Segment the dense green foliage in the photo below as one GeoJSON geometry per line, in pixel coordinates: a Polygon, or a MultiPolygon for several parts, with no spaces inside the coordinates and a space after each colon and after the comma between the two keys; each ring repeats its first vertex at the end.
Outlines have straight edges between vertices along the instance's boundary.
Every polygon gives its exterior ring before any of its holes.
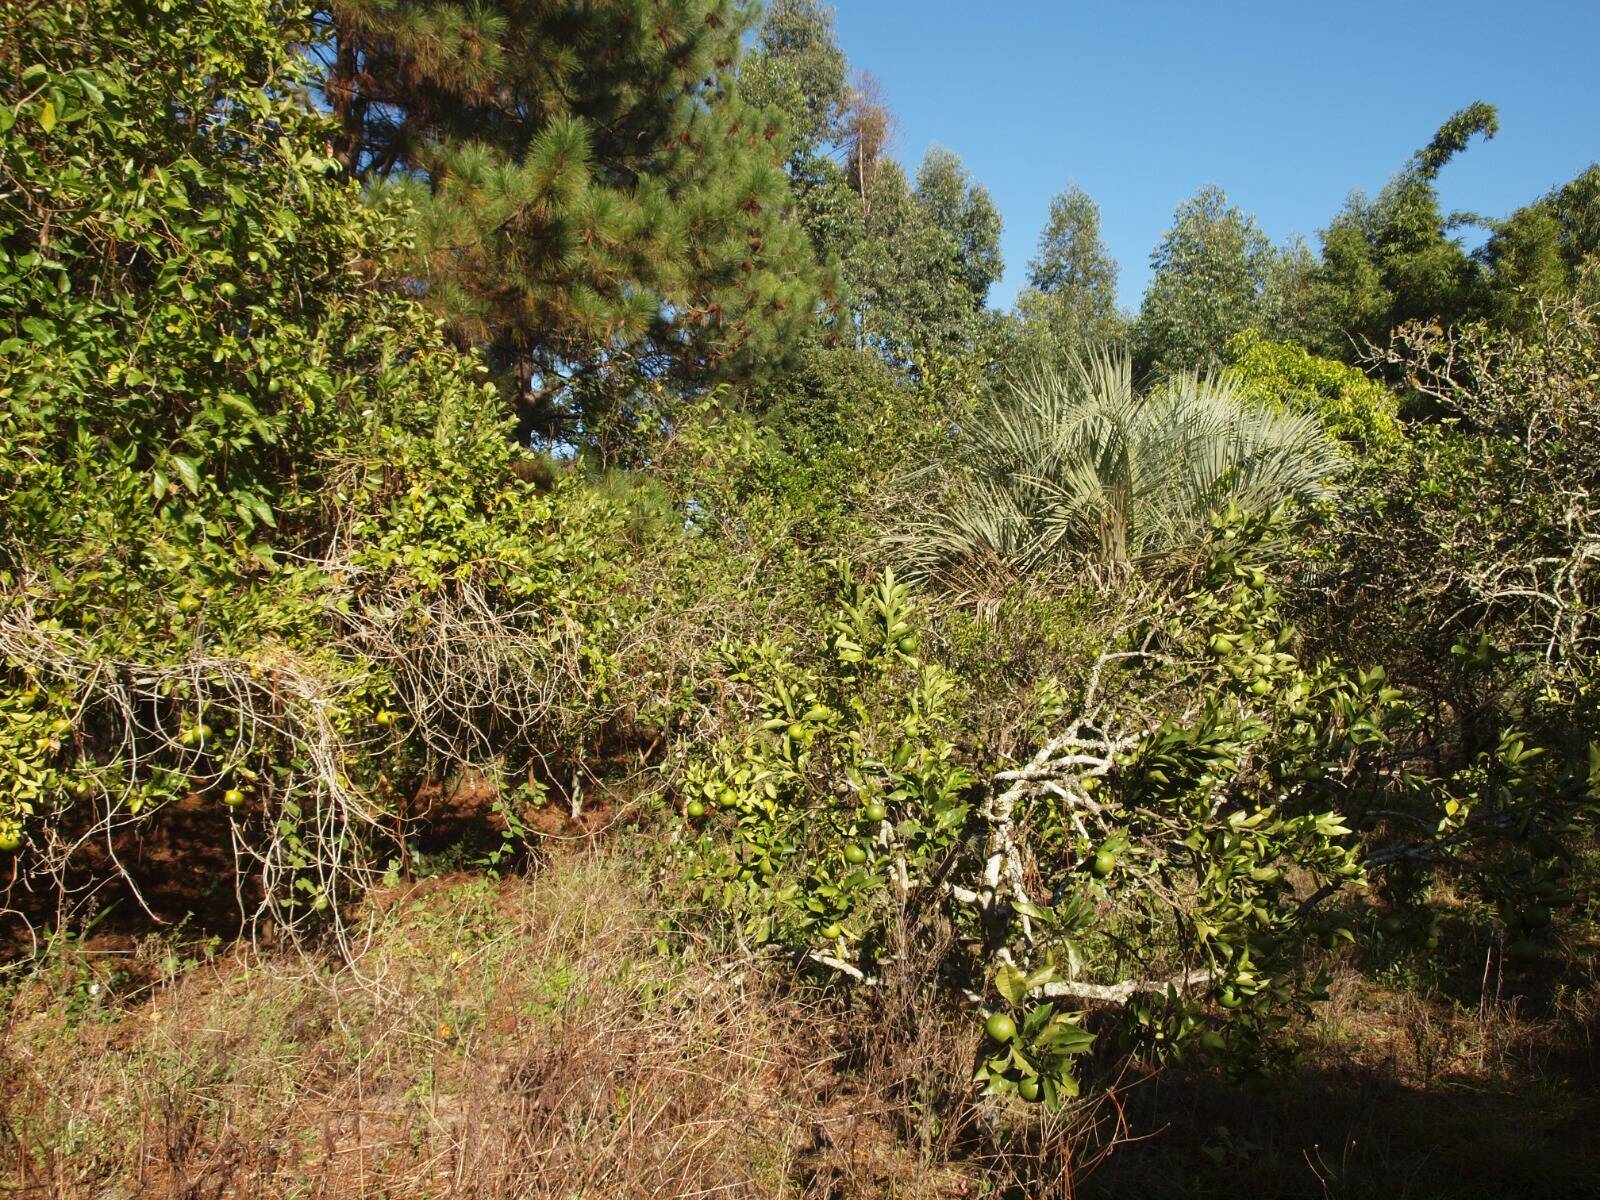
{"type": "Polygon", "coordinates": [[[335,152],[348,171],[368,180],[406,182],[418,211],[418,239],[410,271],[460,342],[482,346],[520,408],[523,432],[603,443],[625,436],[660,400],[639,388],[640,379],[695,382],[776,359],[812,318],[818,284],[803,252],[804,237],[788,218],[790,197],[782,166],[788,135],[779,114],[743,101],[734,71],[746,15],[732,0],[666,5],[627,0],[581,7],[538,0],[485,6],[393,0],[337,0],[326,7],[314,47],[328,60],[322,87],[340,127],[335,152]]]}
{"type": "Polygon", "coordinates": [[[1315,414],[1329,433],[1362,448],[1393,447],[1403,439],[1394,394],[1355,368],[1333,360],[1321,358],[1292,342],[1267,342],[1253,329],[1230,338],[1226,348],[1229,368],[1242,399],[1261,406],[1287,408],[1315,414]]]}
{"type": "MultiPolygon", "coordinates": [[[[281,904],[306,887],[323,899],[351,886],[410,766],[396,754],[406,664],[393,658],[468,595],[501,603],[511,655],[538,661],[560,653],[535,605],[577,595],[587,575],[550,498],[529,493],[513,475],[505,421],[479,367],[444,345],[431,319],[412,301],[372,286],[368,263],[404,248],[396,218],[362,204],[322,151],[326,124],[301,103],[304,69],[278,16],[252,0],[198,0],[182,9],[89,3],[10,20],[3,39],[16,82],[1,154],[14,181],[0,211],[0,321],[8,332],[0,365],[0,501],[7,515],[0,551],[0,651],[4,656],[5,829],[29,843],[30,870],[70,874],[87,838],[193,793],[234,806],[243,859],[259,861],[267,901],[281,904]]],[[[431,729],[428,748],[473,758],[470,731],[431,729]]]]}
{"type": "Polygon", "coordinates": [[[731,0],[455,1],[71,0],[0,11],[0,929],[81,928],[119,901],[165,920],[221,912],[347,955],[373,886],[433,866],[506,870],[536,862],[542,841],[634,828],[656,952],[674,964],[790,962],[821,1012],[893,1011],[970,1034],[956,1072],[925,1061],[898,1083],[931,1125],[959,1110],[1028,1147],[1054,1127],[1026,1105],[1073,1113],[1134,1064],[1240,1078],[1292,1063],[1336,963],[1490,977],[1506,992],[1580,985],[1600,788],[1596,540],[1600,179],[1593,168],[1500,221],[1470,254],[1438,203],[1439,170],[1497,123],[1484,103],[1453,116],[1374,201],[1355,197],[1311,246],[1276,246],[1215,187],[1179,207],[1137,314],[1120,312],[1096,204],[1075,186],[1057,197],[1014,312],[988,306],[1001,271],[999,210],[955,154],[935,147],[913,174],[893,158],[889,101],[839,50],[830,13],[810,0],[776,0],[763,15],[731,0]]]}
{"type": "Polygon", "coordinates": [[[1177,209],[1173,225],[1151,256],[1152,280],[1142,306],[1135,336],[1141,362],[1151,368],[1168,371],[1212,367],[1220,362],[1228,339],[1261,323],[1273,248],[1252,218],[1230,205],[1219,188],[1207,188],[1177,209]]]}
{"type": "Polygon", "coordinates": [[[1019,295],[1017,308],[1031,344],[1039,346],[1046,360],[1057,361],[1098,348],[1124,335],[1124,324],[1117,310],[1115,292],[1118,268],[1101,239],[1099,210],[1087,193],[1073,186],[1053,199],[1047,224],[1040,236],[1037,253],[1029,265],[1029,288],[1019,295]]]}

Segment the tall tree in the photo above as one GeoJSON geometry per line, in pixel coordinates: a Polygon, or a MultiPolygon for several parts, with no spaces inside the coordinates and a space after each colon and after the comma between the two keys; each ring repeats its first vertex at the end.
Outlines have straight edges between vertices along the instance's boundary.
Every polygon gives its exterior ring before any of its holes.
{"type": "Polygon", "coordinates": [[[1451,231],[1455,222],[1441,214],[1436,185],[1440,171],[1477,136],[1492,137],[1499,128],[1495,108],[1479,101],[1453,115],[1372,202],[1355,195],[1323,234],[1323,257],[1315,278],[1317,318],[1311,341],[1317,351],[1351,357],[1360,341],[1383,342],[1392,328],[1409,319],[1439,320],[1448,325],[1476,314],[1482,306],[1481,272],[1451,231]]]}
{"type": "Polygon", "coordinates": [[[1091,197],[1074,184],[1052,200],[1048,221],[1039,238],[1036,254],[1029,264],[1029,287],[1018,297],[1018,310],[1030,337],[1047,346],[1047,356],[1056,359],[1122,336],[1126,329],[1117,308],[1116,289],[1118,267],[1100,235],[1100,211],[1091,197]]]}
{"type": "Polygon", "coordinates": [[[930,222],[947,235],[955,254],[955,270],[972,294],[974,307],[984,306],[990,289],[1005,269],[1000,248],[1001,217],[987,189],[973,179],[956,154],[939,145],[929,149],[916,175],[915,198],[930,222]]]}
{"type": "Polygon", "coordinates": [[[861,347],[875,350],[890,362],[905,365],[913,364],[921,351],[933,347],[956,353],[970,345],[981,319],[981,304],[975,304],[971,283],[962,266],[959,250],[947,232],[933,221],[909,185],[902,167],[892,159],[883,159],[869,178],[868,193],[862,198],[861,221],[840,259],[850,314],[849,321],[861,347]]]}
{"type": "Polygon", "coordinates": [[[1479,254],[1489,272],[1489,310],[1500,323],[1522,330],[1531,326],[1541,305],[1575,289],[1584,263],[1600,255],[1600,165],[1592,165],[1568,183],[1493,225],[1493,234],[1479,254]]]}
{"type": "Polygon", "coordinates": [[[1206,367],[1222,362],[1229,338],[1261,323],[1264,297],[1274,253],[1269,241],[1251,216],[1230,205],[1221,189],[1209,186],[1177,208],[1173,224],[1151,256],[1152,277],[1144,298],[1135,332],[1136,355],[1142,368],[1169,371],[1206,367]]]}
{"type": "Polygon", "coordinates": [[[641,379],[699,383],[736,364],[772,360],[813,317],[816,292],[810,246],[791,220],[783,120],[742,100],[735,75],[747,17],[734,0],[601,0],[577,6],[558,0],[327,0],[322,15],[325,95],[342,131],[334,152],[352,175],[404,186],[418,212],[414,281],[462,341],[483,344],[517,400],[526,431],[591,438],[604,423],[638,423],[641,379]]]}
{"type": "Polygon", "coordinates": [[[812,0],[772,0],[760,24],[755,52],[742,71],[746,80],[768,103],[783,110],[792,119],[798,148],[811,151],[838,138],[850,94],[848,62],[836,39],[833,11],[812,0]]]}

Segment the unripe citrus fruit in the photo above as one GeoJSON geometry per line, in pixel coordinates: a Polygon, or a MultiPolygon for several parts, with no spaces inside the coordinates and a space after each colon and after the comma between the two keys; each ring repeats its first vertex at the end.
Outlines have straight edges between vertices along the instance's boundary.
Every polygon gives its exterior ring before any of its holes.
{"type": "Polygon", "coordinates": [[[0,827],[0,852],[12,853],[18,850],[22,843],[21,833],[20,829],[14,826],[0,827]]]}
{"type": "Polygon", "coordinates": [[[234,808],[241,806],[244,802],[245,798],[243,791],[237,788],[229,788],[224,793],[222,797],[222,801],[227,807],[234,808]]]}
{"type": "Polygon", "coordinates": [[[997,1043],[1008,1043],[1015,1037],[1017,1030],[1014,1020],[1009,1016],[1003,1013],[995,1013],[988,1017],[985,1026],[987,1034],[991,1040],[997,1043]]]}
{"type": "Polygon", "coordinates": [[[703,802],[697,799],[688,802],[686,806],[686,813],[691,818],[697,819],[704,816],[706,810],[703,802]]]}
{"type": "Polygon", "coordinates": [[[879,802],[871,802],[865,807],[864,814],[867,821],[875,823],[884,821],[887,816],[887,808],[879,802]]]}
{"type": "Polygon", "coordinates": [[[844,848],[844,857],[847,862],[853,865],[861,865],[867,861],[867,851],[858,844],[852,843],[844,848]]]}
{"type": "Polygon", "coordinates": [[[1089,865],[1091,874],[1097,878],[1105,878],[1113,872],[1117,865],[1117,856],[1109,850],[1101,849],[1095,853],[1089,865]]]}
{"type": "Polygon", "coordinates": [[[837,923],[830,923],[821,930],[821,934],[824,939],[829,941],[833,941],[841,937],[843,933],[842,926],[837,923]]]}
{"type": "Polygon", "coordinates": [[[1031,1103],[1039,1101],[1042,1097],[1042,1088],[1039,1080],[1034,1077],[1025,1077],[1018,1083],[1017,1088],[1019,1095],[1026,1101],[1031,1103]]]}

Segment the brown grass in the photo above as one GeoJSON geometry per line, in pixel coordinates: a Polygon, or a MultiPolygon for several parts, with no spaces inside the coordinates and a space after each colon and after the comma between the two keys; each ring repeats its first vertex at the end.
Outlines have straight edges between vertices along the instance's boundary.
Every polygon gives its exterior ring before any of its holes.
{"type": "Polygon", "coordinates": [[[1321,1200],[1563,1200],[1600,1196],[1600,1065],[1594,1054],[1600,992],[1571,990],[1533,973],[1484,985],[1471,963],[1437,985],[1362,974],[1347,957],[1336,963],[1329,1001],[1296,1035],[1305,1062],[1294,1072],[1235,1087],[1211,1072],[1173,1069],[1128,1093],[1129,1120],[1149,1141],[1120,1148],[1089,1181],[1084,1197],[1303,1197],[1321,1200]]]}
{"type": "MultiPolygon", "coordinates": [[[[662,897],[652,889],[642,837],[558,855],[537,878],[499,881],[461,874],[376,894],[353,927],[360,947],[353,966],[338,969],[305,956],[106,936],[59,944],[24,977],[0,986],[0,1195],[58,1200],[530,1198],[759,1197],[780,1200],[1071,1200],[1075,1197],[1300,1196],[1397,1199],[1600,1196],[1599,991],[1529,978],[1485,982],[1478,968],[1421,983],[1343,956],[1328,1004],[1299,1033],[1305,1069],[1262,1086],[1232,1087],[1214,1071],[1181,1067],[1118,1083],[1099,1104],[1051,1120],[1033,1108],[976,1101],[969,1083],[980,1027],[934,980],[949,930],[902,930],[882,986],[845,998],[808,990],[786,962],[755,963],[719,948],[658,942],[662,897]]],[[[1572,964],[1572,978],[1592,978],[1591,964],[1572,964]]]]}
{"type": "Polygon", "coordinates": [[[40,1197],[389,1197],[782,1196],[801,1134],[785,1091],[808,1066],[791,1030],[806,1014],[767,995],[760,979],[658,956],[641,904],[642,889],[618,857],[570,858],[545,880],[494,885],[483,879],[450,880],[379,898],[355,973],[318,970],[303,962],[233,954],[118,998],[104,960],[71,954],[15,992],[5,1014],[6,1059],[0,1128],[6,1171],[0,1191],[40,1197]]]}

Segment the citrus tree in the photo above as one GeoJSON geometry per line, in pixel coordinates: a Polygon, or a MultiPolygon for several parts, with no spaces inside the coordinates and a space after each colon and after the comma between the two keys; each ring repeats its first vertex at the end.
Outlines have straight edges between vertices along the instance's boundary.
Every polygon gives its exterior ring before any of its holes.
{"type": "Polygon", "coordinates": [[[1321,994],[1307,951],[1350,933],[1320,916],[1318,900],[1363,878],[1359,848],[1339,809],[1406,706],[1380,670],[1351,672],[1330,661],[1302,662],[1261,545],[1272,520],[1234,512],[1214,520],[1197,587],[1175,599],[1147,598],[1130,606],[1118,634],[1079,679],[1040,685],[1034,751],[1017,762],[963,763],[951,698],[958,681],[920,656],[917,619],[907,588],[888,574],[873,585],[847,584],[829,636],[800,662],[770,645],[727,648],[731,682],[747,689],[752,725],[686,765],[681,851],[705,903],[737,918],[750,942],[784,947],[815,967],[869,987],[893,964],[902,929],[936,912],[956,933],[939,977],[984,1014],[990,1045],[977,1070],[984,1089],[1056,1105],[1079,1089],[1072,1061],[1091,1045],[1082,1009],[1115,1009],[1119,1044],[1151,1052],[1205,1052],[1239,1065],[1256,1061],[1292,1012],[1321,994]]]}

